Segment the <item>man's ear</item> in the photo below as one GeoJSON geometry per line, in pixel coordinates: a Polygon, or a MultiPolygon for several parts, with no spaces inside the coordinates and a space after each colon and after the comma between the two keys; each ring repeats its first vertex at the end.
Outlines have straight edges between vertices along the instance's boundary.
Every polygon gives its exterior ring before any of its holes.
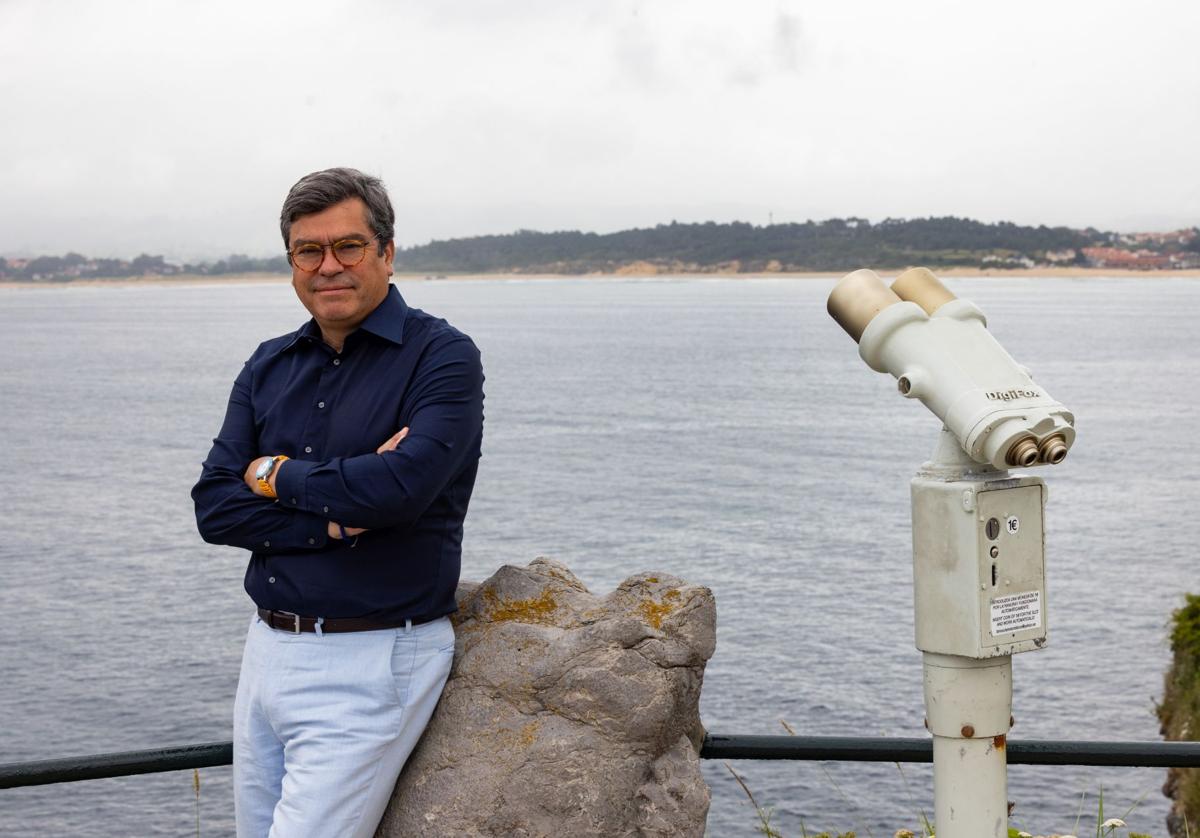
{"type": "Polygon", "coordinates": [[[389,276],[391,276],[393,271],[392,267],[395,256],[395,246],[394,239],[390,239],[385,247],[384,257],[389,267],[389,276]]]}

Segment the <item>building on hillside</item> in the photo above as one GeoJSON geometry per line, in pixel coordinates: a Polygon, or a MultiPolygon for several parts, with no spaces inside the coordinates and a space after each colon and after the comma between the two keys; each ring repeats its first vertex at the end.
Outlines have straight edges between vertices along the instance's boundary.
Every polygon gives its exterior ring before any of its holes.
{"type": "Polygon", "coordinates": [[[1066,249],[1061,251],[1046,251],[1044,257],[1047,262],[1054,264],[1070,263],[1075,261],[1078,255],[1076,249],[1066,249]]]}
{"type": "Polygon", "coordinates": [[[1101,268],[1136,269],[1144,270],[1173,268],[1171,257],[1148,249],[1130,250],[1111,247],[1091,247],[1082,249],[1089,266],[1101,268]]]}

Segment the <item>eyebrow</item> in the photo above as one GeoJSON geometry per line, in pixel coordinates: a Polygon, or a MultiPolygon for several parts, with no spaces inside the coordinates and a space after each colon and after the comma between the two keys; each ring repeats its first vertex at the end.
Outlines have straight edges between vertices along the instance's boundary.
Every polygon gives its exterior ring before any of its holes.
{"type": "Polygon", "coordinates": [[[294,248],[302,245],[311,244],[329,245],[349,239],[360,240],[366,242],[370,242],[371,236],[357,232],[341,234],[326,242],[314,239],[299,238],[294,240],[291,246],[294,248]]]}

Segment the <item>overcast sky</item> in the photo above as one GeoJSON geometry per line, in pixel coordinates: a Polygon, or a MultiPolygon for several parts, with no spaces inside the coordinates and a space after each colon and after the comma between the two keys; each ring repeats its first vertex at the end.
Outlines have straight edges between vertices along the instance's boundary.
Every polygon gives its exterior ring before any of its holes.
{"type": "Polygon", "coordinates": [[[277,211],[288,188],[305,172],[345,164],[384,176],[397,207],[399,244],[525,228],[608,231],[677,220],[799,221],[851,215],[872,219],[942,215],[1128,230],[1200,225],[1200,2],[848,0],[427,0],[423,2],[224,2],[0,0],[0,256],[81,251],[90,255],[131,256],[142,250],[180,258],[280,252],[277,211]]]}

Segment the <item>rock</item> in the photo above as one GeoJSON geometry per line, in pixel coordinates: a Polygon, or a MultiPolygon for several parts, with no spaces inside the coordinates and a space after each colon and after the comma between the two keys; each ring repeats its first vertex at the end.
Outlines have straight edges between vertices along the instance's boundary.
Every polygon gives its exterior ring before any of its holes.
{"type": "Polygon", "coordinates": [[[524,568],[505,566],[480,585],[460,584],[455,664],[435,715],[404,770],[377,833],[377,838],[408,836],[703,836],[710,795],[700,773],[698,751],[704,734],[697,710],[704,668],[715,647],[715,604],[711,591],[659,573],[632,576],[606,597],[596,598],[563,564],[540,557],[524,568]]]}

